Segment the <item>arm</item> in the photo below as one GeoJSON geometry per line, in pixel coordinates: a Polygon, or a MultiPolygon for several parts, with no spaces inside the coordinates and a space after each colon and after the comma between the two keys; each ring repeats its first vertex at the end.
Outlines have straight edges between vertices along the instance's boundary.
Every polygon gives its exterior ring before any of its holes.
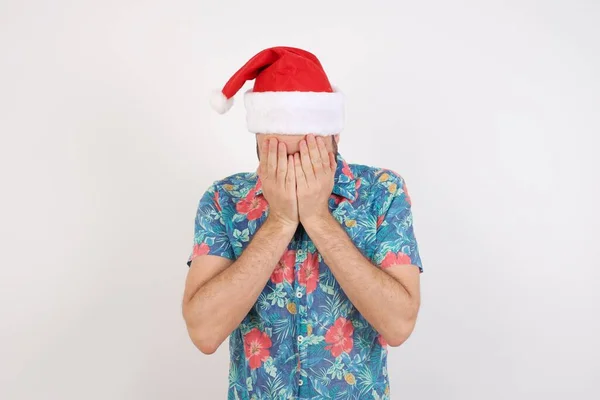
{"type": "Polygon", "coordinates": [[[316,141],[314,135],[307,135],[307,140],[300,141],[300,154],[295,157],[295,169],[297,185],[299,217],[308,234],[340,285],[352,303],[391,346],[398,346],[408,338],[414,327],[420,303],[419,282],[421,264],[412,228],[412,220],[410,212],[410,202],[401,178],[393,173],[393,182],[379,177],[376,198],[386,200],[378,211],[384,219],[376,232],[377,247],[373,258],[377,261],[377,266],[363,256],[338,222],[329,212],[328,200],[334,185],[333,180],[336,168],[335,156],[327,150],[321,137],[316,141]]]}
{"type": "Polygon", "coordinates": [[[220,211],[221,207],[216,203],[210,189],[205,193],[199,205],[196,220],[196,248],[204,245],[203,255],[194,258],[187,277],[182,309],[189,335],[195,345],[204,353],[209,354],[214,352],[231,332],[237,327],[253,306],[292,238],[298,225],[298,215],[293,164],[293,158],[287,156],[286,144],[272,140],[263,140],[259,157],[260,163],[257,171],[261,181],[264,195],[269,207],[269,215],[255,234],[239,258],[233,262],[234,258],[220,211]]]}
{"type": "Polygon", "coordinates": [[[352,303],[375,329],[381,334],[388,344],[395,346],[402,344],[410,335],[414,328],[420,303],[419,276],[419,267],[408,265],[397,265],[389,267],[384,270],[375,266],[359,251],[338,222],[330,213],[325,216],[304,222],[306,231],[342,288],[352,303]]]}
{"type": "Polygon", "coordinates": [[[295,227],[267,218],[255,234],[245,250],[235,262],[223,257],[204,255],[194,258],[187,276],[183,302],[183,314],[190,337],[195,345],[205,354],[212,354],[241,322],[253,306],[294,234],[295,227]]]}

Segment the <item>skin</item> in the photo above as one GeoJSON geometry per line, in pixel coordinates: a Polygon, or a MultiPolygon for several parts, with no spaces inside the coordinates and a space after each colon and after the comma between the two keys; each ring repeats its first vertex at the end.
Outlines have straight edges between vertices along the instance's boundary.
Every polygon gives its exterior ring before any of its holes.
{"type": "Polygon", "coordinates": [[[356,247],[345,231],[329,212],[328,201],[333,189],[339,136],[291,135],[276,135],[256,134],[259,163],[257,171],[263,185],[263,194],[269,205],[269,214],[240,257],[235,261],[212,255],[198,256],[193,260],[187,276],[182,305],[184,319],[192,342],[205,354],[212,354],[240,323],[255,303],[296,231],[297,226],[301,223],[350,301],[391,346],[399,346],[409,337],[414,328],[420,304],[420,272],[415,265],[396,265],[383,269],[372,264],[356,247]]]}

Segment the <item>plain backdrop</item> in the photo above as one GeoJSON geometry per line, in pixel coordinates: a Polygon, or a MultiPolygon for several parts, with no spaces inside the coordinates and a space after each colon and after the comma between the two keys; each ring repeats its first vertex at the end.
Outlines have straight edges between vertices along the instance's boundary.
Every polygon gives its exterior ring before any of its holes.
{"type": "Polygon", "coordinates": [[[198,199],[211,182],[237,172],[256,169],[255,136],[246,130],[242,96],[225,117],[212,112],[207,101],[212,90],[218,88],[257,51],[277,44],[309,49],[320,58],[330,78],[347,96],[346,122],[339,148],[347,161],[394,169],[404,177],[412,196],[415,227],[423,261],[422,306],[415,332],[403,346],[390,349],[391,399],[600,399],[599,191],[600,105],[600,5],[596,0],[531,1],[314,1],[295,2],[79,0],[30,1],[0,0],[0,249],[0,399],[90,400],[223,399],[227,390],[228,352],[226,343],[212,357],[201,354],[187,337],[180,306],[198,199]]]}

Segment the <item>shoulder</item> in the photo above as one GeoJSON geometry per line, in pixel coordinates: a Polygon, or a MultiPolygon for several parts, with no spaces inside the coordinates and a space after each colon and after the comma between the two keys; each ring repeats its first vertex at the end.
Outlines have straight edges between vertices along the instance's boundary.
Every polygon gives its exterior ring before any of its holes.
{"type": "Polygon", "coordinates": [[[389,168],[359,164],[348,164],[355,177],[360,183],[360,189],[368,191],[374,199],[383,199],[387,197],[392,197],[400,195],[406,192],[406,184],[403,176],[399,173],[389,168]]]}
{"type": "Polygon", "coordinates": [[[257,181],[257,174],[254,172],[239,172],[213,181],[210,186],[209,191],[218,192],[220,197],[224,199],[226,198],[233,199],[245,197],[250,190],[254,187],[257,181]]]}

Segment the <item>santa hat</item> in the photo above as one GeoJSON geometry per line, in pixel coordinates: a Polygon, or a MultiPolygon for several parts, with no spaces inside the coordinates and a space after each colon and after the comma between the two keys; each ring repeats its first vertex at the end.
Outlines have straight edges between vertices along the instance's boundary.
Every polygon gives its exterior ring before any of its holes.
{"type": "Polygon", "coordinates": [[[214,94],[210,105],[221,114],[227,112],[233,105],[234,96],[248,80],[255,79],[253,88],[244,94],[248,131],[255,133],[288,134],[309,134],[329,135],[341,133],[344,123],[344,96],[332,86],[318,59],[311,53],[301,49],[289,47],[272,47],[259,52],[232,76],[222,89],[214,94]]]}

